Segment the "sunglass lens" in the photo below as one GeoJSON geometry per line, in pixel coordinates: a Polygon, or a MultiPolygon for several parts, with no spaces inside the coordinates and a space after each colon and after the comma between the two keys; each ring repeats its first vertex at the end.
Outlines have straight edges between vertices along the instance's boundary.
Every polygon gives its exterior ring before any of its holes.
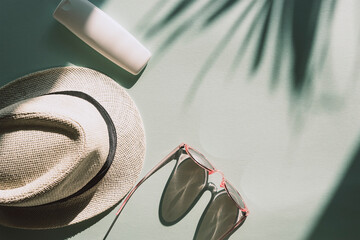
{"type": "Polygon", "coordinates": [[[160,204],[159,212],[159,216],[161,221],[164,225],[170,225],[174,224],[183,218],[191,209],[195,204],[200,196],[206,182],[206,171],[197,165],[192,159],[188,158],[180,163],[180,165],[176,168],[174,170],[167,183],[163,192],[160,204]]]}
{"type": "Polygon", "coordinates": [[[194,149],[193,149],[189,147],[188,150],[188,151],[195,161],[204,166],[205,168],[213,170],[214,168],[210,162],[205,158],[205,156],[200,153],[194,149]]]}
{"type": "Polygon", "coordinates": [[[225,192],[222,194],[217,196],[210,204],[203,214],[197,228],[194,239],[197,240],[217,240],[233,227],[236,223],[239,212],[239,210],[235,204],[225,192]]]}
{"type": "Polygon", "coordinates": [[[245,205],[242,199],[242,198],[235,188],[227,181],[226,182],[226,187],[229,192],[229,193],[233,199],[237,204],[240,208],[244,209],[245,207],[245,205]]]}

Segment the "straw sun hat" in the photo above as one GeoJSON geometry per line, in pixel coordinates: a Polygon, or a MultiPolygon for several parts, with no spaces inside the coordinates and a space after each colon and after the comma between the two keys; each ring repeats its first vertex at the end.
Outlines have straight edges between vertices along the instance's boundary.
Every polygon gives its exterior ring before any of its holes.
{"type": "Polygon", "coordinates": [[[20,78],[1,88],[0,89],[0,224],[11,227],[40,229],[55,228],[75,224],[93,217],[111,208],[121,200],[134,184],[142,168],[145,152],[145,141],[143,124],[136,106],[124,89],[107,76],[90,69],[78,67],[61,67],[34,73],[20,78]]]}

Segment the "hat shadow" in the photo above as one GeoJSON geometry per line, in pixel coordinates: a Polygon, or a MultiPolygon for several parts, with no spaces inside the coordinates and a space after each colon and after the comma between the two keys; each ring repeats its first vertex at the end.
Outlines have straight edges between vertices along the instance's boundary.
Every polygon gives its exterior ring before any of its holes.
{"type": "Polygon", "coordinates": [[[0,225],[0,234],[2,239],[8,239],[17,240],[30,239],[28,240],[37,239],[44,239],[61,240],[68,239],[85,230],[93,225],[108,214],[110,213],[113,208],[112,208],[88,220],[69,226],[54,229],[38,230],[22,229],[3,226],[0,225]]]}
{"type": "Polygon", "coordinates": [[[0,207],[0,216],[5,214],[9,219],[13,218],[13,221],[22,222],[22,224],[29,226],[29,229],[24,229],[9,227],[0,225],[0,234],[2,239],[11,239],[15,240],[19,239],[44,239],[61,240],[70,238],[92,226],[113,210],[115,206],[110,208],[96,216],[81,222],[71,225],[67,225],[85,208],[90,201],[93,195],[93,193],[87,195],[86,199],[77,205],[78,201],[70,207],[65,203],[59,207],[53,208],[49,205],[48,211],[42,211],[38,212],[36,208],[33,209],[24,213],[23,208],[17,208],[15,207],[9,210],[4,207],[0,207]],[[32,216],[35,220],[35,224],[40,224],[43,222],[52,221],[51,218],[55,218],[60,224],[64,224],[64,227],[47,229],[30,229],[32,223],[32,216]],[[72,210],[69,211],[68,207],[72,210]],[[37,214],[36,218],[33,217],[37,214]]]}
{"type": "MultiPolygon", "coordinates": [[[[61,0],[51,0],[45,1],[39,0],[27,1],[11,1],[0,8],[0,20],[2,23],[0,26],[1,39],[0,50],[0,86],[4,85],[17,78],[29,73],[54,67],[73,65],[91,68],[107,75],[124,87],[128,89],[135,85],[143,71],[137,75],[133,75],[115,64],[90,47],[71,32],[65,27],[55,20],[52,15],[61,0]]],[[[95,5],[99,7],[107,0],[90,0],[95,5]]]]}

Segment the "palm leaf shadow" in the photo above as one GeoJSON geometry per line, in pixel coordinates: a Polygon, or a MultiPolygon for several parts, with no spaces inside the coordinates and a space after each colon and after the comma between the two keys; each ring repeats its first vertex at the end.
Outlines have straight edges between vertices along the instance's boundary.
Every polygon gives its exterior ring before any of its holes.
{"type": "MultiPolygon", "coordinates": [[[[163,52],[167,50],[170,46],[178,40],[182,34],[183,34],[192,27],[195,21],[194,20],[197,16],[202,14],[210,10],[216,2],[217,1],[210,1],[212,2],[206,4],[185,21],[182,22],[163,42],[160,47],[159,52],[163,52]]],[[[146,35],[149,36],[149,34],[146,35]]]]}
{"type": "Polygon", "coordinates": [[[218,7],[210,16],[208,16],[203,25],[204,27],[208,27],[222,16],[227,12],[239,2],[239,0],[226,0],[228,1],[223,1],[223,4],[219,6],[218,7]]]}
{"type": "Polygon", "coordinates": [[[292,34],[293,58],[292,87],[295,93],[300,93],[305,85],[308,78],[306,77],[307,69],[310,58],[311,51],[314,44],[315,34],[320,13],[322,1],[305,0],[307,1],[294,1],[293,9],[292,34]]]}
{"type": "Polygon", "coordinates": [[[178,17],[196,1],[190,0],[182,0],[178,2],[169,13],[154,25],[151,27],[149,29],[146,33],[146,37],[149,38],[153,37],[155,35],[167,25],[174,21],[177,17],[178,17]]]}
{"type": "Polygon", "coordinates": [[[313,229],[309,234],[306,239],[311,240],[325,239],[329,240],[342,239],[346,240],[349,239],[358,239],[360,235],[360,229],[358,226],[358,218],[360,211],[359,203],[360,199],[360,191],[359,193],[360,181],[359,175],[360,167],[360,145],[359,142],[350,160],[349,165],[331,197],[328,198],[328,202],[317,222],[313,225],[313,229]]]}
{"type": "MultiPolygon", "coordinates": [[[[239,41],[239,48],[229,70],[230,73],[240,66],[242,58],[246,51],[250,51],[253,56],[253,60],[251,64],[251,73],[255,73],[259,71],[265,56],[265,52],[270,49],[274,51],[274,55],[270,85],[272,90],[278,85],[278,81],[285,57],[291,56],[291,66],[288,70],[292,96],[301,97],[305,91],[310,89],[313,79],[313,72],[309,71],[315,44],[316,36],[321,18],[326,17],[327,24],[329,29],[336,4],[336,0],[281,0],[249,1],[239,0],[213,1],[209,0],[205,2],[205,6],[194,14],[189,17],[185,13],[193,6],[196,1],[186,0],[179,0],[170,10],[168,13],[159,20],[147,31],[146,35],[149,39],[153,38],[171,24],[173,24],[175,19],[183,19],[174,30],[167,38],[159,51],[164,51],[181,38],[184,33],[192,28],[194,20],[202,21],[201,30],[205,30],[221,19],[235,9],[237,9],[239,4],[245,5],[239,13],[239,16],[229,28],[220,41],[215,47],[202,67],[196,77],[187,96],[191,96],[189,103],[195,96],[197,91],[211,67],[225,48],[227,43],[234,37],[236,32],[242,25],[243,20],[247,17],[252,17],[247,13],[256,5],[260,5],[248,29],[248,33],[243,40],[239,41]],[[276,32],[277,32],[275,44],[270,45],[270,30],[277,26],[276,32]],[[251,42],[256,42],[254,49],[248,47],[251,42]],[[323,9],[328,9],[325,15],[323,9]],[[285,44],[287,40],[289,44],[285,44]],[[288,49],[284,47],[288,45],[288,49]]],[[[326,40],[319,51],[323,59],[326,57],[328,43],[326,40]]],[[[316,72],[321,70],[321,64],[315,68],[316,72]]]]}
{"type": "Polygon", "coordinates": [[[205,78],[208,71],[215,63],[217,58],[221,53],[227,45],[228,43],[236,32],[238,26],[250,12],[250,11],[255,5],[255,1],[253,1],[253,3],[247,6],[247,8],[243,15],[240,15],[221,40],[217,46],[216,46],[207,59],[207,60],[195,78],[197,80],[192,83],[192,84],[190,89],[185,99],[186,99],[186,103],[190,103],[194,99],[197,90],[204,79],[205,78]]]}

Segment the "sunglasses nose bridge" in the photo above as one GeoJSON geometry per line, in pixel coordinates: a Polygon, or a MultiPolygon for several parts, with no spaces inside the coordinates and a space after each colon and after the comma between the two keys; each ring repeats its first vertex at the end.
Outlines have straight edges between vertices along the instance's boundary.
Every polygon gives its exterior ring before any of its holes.
{"type": "Polygon", "coordinates": [[[246,208],[244,215],[246,218],[250,213],[250,211],[246,208]]]}
{"type": "Polygon", "coordinates": [[[225,177],[222,171],[218,170],[212,170],[211,172],[210,170],[208,174],[209,176],[215,173],[219,173],[221,177],[221,181],[219,185],[221,188],[225,188],[225,177]]]}
{"type": "Polygon", "coordinates": [[[216,170],[214,171],[209,172],[208,177],[208,179],[206,189],[213,193],[215,193],[219,191],[223,188],[225,188],[225,180],[224,176],[221,171],[216,170]],[[214,173],[218,173],[219,174],[214,174],[214,173]]]}

